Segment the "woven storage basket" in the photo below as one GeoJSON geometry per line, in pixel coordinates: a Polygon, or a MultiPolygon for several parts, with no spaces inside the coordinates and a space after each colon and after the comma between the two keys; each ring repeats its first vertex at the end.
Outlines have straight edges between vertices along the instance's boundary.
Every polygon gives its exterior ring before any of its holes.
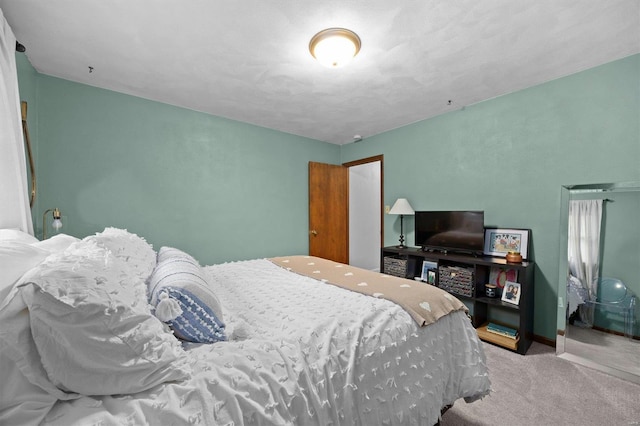
{"type": "Polygon", "coordinates": [[[438,272],[439,276],[438,285],[442,289],[455,294],[470,297],[474,296],[474,269],[460,266],[440,266],[438,272]]]}
{"type": "Polygon", "coordinates": [[[398,257],[385,256],[383,264],[384,266],[384,273],[390,275],[399,277],[403,277],[403,278],[407,276],[407,266],[408,262],[407,259],[397,258],[398,257]]]}

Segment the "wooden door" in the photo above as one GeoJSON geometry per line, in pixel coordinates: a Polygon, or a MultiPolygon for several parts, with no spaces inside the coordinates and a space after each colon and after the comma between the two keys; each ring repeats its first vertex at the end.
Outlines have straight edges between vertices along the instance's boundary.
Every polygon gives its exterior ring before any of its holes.
{"type": "Polygon", "coordinates": [[[312,162],[309,162],[309,255],[349,264],[348,194],[348,168],[343,166],[312,162]]]}

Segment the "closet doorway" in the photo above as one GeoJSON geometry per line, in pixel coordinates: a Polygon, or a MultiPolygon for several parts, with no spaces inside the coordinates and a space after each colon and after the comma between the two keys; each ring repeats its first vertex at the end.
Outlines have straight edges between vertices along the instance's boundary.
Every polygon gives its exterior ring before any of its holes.
{"type": "Polygon", "coordinates": [[[379,271],[380,263],[380,250],[383,244],[383,166],[383,159],[381,155],[343,164],[349,171],[349,261],[350,265],[365,269],[379,271]]]}
{"type": "Polygon", "coordinates": [[[384,239],[383,232],[383,156],[379,155],[338,165],[309,162],[309,254],[371,270],[379,270],[380,252],[384,239]]]}

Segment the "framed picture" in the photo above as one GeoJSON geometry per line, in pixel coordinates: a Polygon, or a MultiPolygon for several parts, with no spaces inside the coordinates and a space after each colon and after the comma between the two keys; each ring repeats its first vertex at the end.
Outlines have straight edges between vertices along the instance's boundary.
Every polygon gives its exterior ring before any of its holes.
{"type": "Polygon", "coordinates": [[[521,286],[518,282],[507,281],[506,280],[501,299],[502,301],[518,305],[520,297],[521,291],[521,286]]]}
{"type": "Polygon", "coordinates": [[[512,251],[519,252],[525,260],[528,258],[528,249],[530,229],[513,229],[485,228],[484,255],[505,257],[508,252],[512,251]]]}
{"type": "Polygon", "coordinates": [[[424,260],[422,266],[421,280],[430,284],[435,284],[435,272],[437,269],[437,262],[435,262],[424,260]]]}
{"type": "Polygon", "coordinates": [[[428,272],[428,277],[427,282],[432,285],[436,285],[436,270],[434,269],[429,269],[428,272]]]}
{"type": "Polygon", "coordinates": [[[502,291],[507,281],[517,282],[518,276],[518,271],[514,269],[510,269],[497,267],[491,267],[489,275],[489,284],[494,284],[499,290],[497,291],[502,291]]]}

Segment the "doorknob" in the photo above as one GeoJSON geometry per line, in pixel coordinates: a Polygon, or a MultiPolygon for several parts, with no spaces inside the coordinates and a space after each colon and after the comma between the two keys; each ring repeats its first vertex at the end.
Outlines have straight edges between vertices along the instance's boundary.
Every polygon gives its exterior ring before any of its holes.
{"type": "Polygon", "coordinates": [[[316,230],[313,230],[309,231],[310,234],[316,236],[318,235],[316,234],[318,234],[316,230]]]}

